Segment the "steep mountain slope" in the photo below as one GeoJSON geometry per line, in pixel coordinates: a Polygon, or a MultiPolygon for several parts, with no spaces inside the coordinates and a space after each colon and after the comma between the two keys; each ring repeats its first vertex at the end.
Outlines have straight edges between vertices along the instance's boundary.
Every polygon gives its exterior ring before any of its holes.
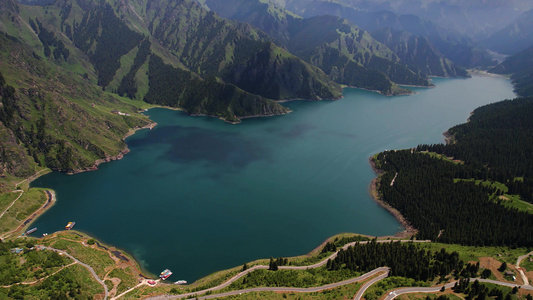
{"type": "Polygon", "coordinates": [[[176,1],[170,2],[160,1],[158,6],[152,4],[146,7],[146,18],[151,20],[148,26],[152,35],[176,56],[186,67],[202,76],[217,76],[246,90],[254,93],[275,99],[283,99],[304,98],[313,100],[326,98],[335,99],[341,96],[339,86],[334,83],[319,69],[310,66],[300,59],[284,50],[270,43],[270,38],[263,33],[255,30],[247,24],[232,22],[222,19],[213,13],[203,10],[194,1],[176,1]],[[240,73],[246,70],[245,66],[250,66],[254,64],[259,64],[252,77],[247,74],[240,73]],[[176,16],[185,16],[187,21],[176,22],[176,16]],[[274,59],[278,56],[283,57],[283,64],[278,64],[274,59]],[[305,80],[300,80],[300,71],[304,72],[305,80]]]}
{"type": "MultiPolygon", "coordinates": [[[[336,99],[341,97],[341,88],[330,79],[320,69],[311,66],[302,60],[271,44],[269,37],[245,24],[224,20],[192,1],[141,0],[135,1],[110,0],[103,2],[90,0],[73,2],[60,0],[49,6],[18,6],[13,18],[5,14],[2,24],[5,31],[21,38],[31,46],[42,49],[43,57],[53,57],[52,61],[57,65],[76,72],[107,90],[141,100],[149,93],[154,96],[153,85],[148,75],[149,63],[152,54],[162,58],[164,62],[189,73],[186,77],[200,81],[212,77],[220,79],[205,81],[214,86],[209,87],[202,83],[207,88],[222,94],[212,93],[208,102],[216,102],[220,99],[235,98],[243,99],[231,105],[204,105],[196,99],[187,99],[187,103],[197,105],[184,107],[191,113],[214,115],[233,121],[262,112],[280,114],[290,111],[269,99],[287,99],[302,98],[314,100],[323,99],[336,99]],[[269,52],[266,57],[275,58],[278,54],[284,56],[284,64],[280,66],[272,61],[263,61],[264,66],[253,78],[248,76],[246,81],[239,80],[245,77],[242,67],[257,62],[257,55],[261,52],[269,52]],[[261,89],[254,89],[249,93],[241,88],[262,85],[261,89]],[[219,87],[232,84],[236,86],[225,88],[219,87]]],[[[185,101],[165,101],[179,107],[185,101]]],[[[185,95],[173,95],[178,99],[185,95]]],[[[152,100],[162,98],[152,96],[152,100]]],[[[188,97],[197,97],[195,93],[188,97]]]]}
{"type": "Polygon", "coordinates": [[[303,18],[279,7],[267,0],[254,0],[250,1],[242,0],[231,0],[227,1],[215,0],[196,0],[204,5],[224,18],[236,20],[250,24],[262,30],[270,36],[280,44],[286,44],[290,39],[289,28],[294,21],[303,18]]]}
{"type": "Polygon", "coordinates": [[[296,0],[286,0],[284,6],[286,9],[304,17],[310,17],[320,15],[332,15],[347,19],[354,24],[370,32],[383,28],[389,28],[406,31],[416,35],[425,37],[447,58],[459,65],[466,67],[491,65],[492,61],[487,52],[477,47],[467,36],[459,34],[456,32],[441,28],[429,21],[414,15],[405,15],[383,10],[371,11],[359,9],[356,5],[350,2],[345,4],[339,1],[311,0],[306,1],[296,0]]]}
{"type": "Polygon", "coordinates": [[[344,84],[353,85],[371,85],[381,83],[386,84],[386,78],[381,79],[379,73],[385,74],[393,82],[401,84],[421,85],[425,86],[430,85],[427,78],[423,77],[407,68],[391,50],[378,42],[365,31],[354,26],[345,20],[331,16],[318,16],[301,20],[293,25],[290,30],[291,39],[287,46],[295,54],[321,68],[334,79],[344,84]]]}
{"type": "Polygon", "coordinates": [[[39,57],[33,50],[14,38],[1,33],[0,38],[0,73],[0,96],[1,100],[0,119],[0,133],[3,137],[0,144],[1,151],[2,173],[0,190],[13,189],[8,183],[14,178],[27,176],[33,174],[38,166],[48,167],[54,170],[71,171],[92,168],[96,160],[107,159],[120,155],[126,147],[122,137],[132,128],[146,126],[149,122],[148,118],[137,114],[138,108],[117,100],[109,94],[97,89],[86,80],[62,69],[50,67],[46,59],[39,57]],[[131,116],[121,116],[111,113],[112,109],[127,112],[131,116]]]}
{"type": "Polygon", "coordinates": [[[343,84],[377,90],[388,94],[401,92],[392,82],[403,84],[420,85],[429,85],[428,79],[414,72],[400,62],[399,58],[389,49],[375,40],[366,32],[337,17],[321,16],[303,19],[276,6],[269,2],[262,0],[251,1],[239,0],[224,1],[218,0],[201,1],[212,10],[224,17],[250,23],[273,37],[277,43],[285,47],[294,54],[308,62],[320,68],[334,80],[343,84]]]}
{"type": "Polygon", "coordinates": [[[512,55],[517,53],[533,45],[533,9],[524,13],[516,20],[501,30],[495,33],[483,41],[483,45],[490,49],[503,54],[512,55]]]}
{"type": "Polygon", "coordinates": [[[490,70],[491,73],[502,74],[512,74],[511,78],[515,87],[515,91],[518,95],[526,97],[527,96],[533,96],[533,46],[527,49],[506,59],[504,62],[490,70]]]}
{"type": "MultiPolygon", "coordinates": [[[[387,0],[337,0],[335,1],[323,1],[350,7],[369,12],[390,11],[400,15],[411,14],[430,20],[438,26],[469,37],[477,40],[485,38],[509,24],[523,12],[533,8],[533,3],[528,0],[471,0],[467,1],[457,0],[397,0],[393,1],[387,0]]],[[[309,0],[272,0],[288,6],[302,6],[309,5],[309,0]]]]}
{"type": "Polygon", "coordinates": [[[405,31],[398,31],[388,28],[384,28],[371,32],[372,36],[392,50],[410,67],[418,69],[425,74],[445,77],[468,76],[467,71],[457,66],[452,62],[441,54],[431,43],[427,38],[415,35],[405,31]]]}

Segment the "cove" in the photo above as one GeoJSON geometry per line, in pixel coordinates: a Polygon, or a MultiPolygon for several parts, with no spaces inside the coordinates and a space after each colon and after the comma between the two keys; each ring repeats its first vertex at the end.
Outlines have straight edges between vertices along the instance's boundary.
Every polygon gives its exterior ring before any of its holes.
{"type": "Polygon", "coordinates": [[[341,232],[355,232],[375,236],[392,235],[403,229],[394,218],[371,199],[368,193],[369,184],[375,176],[368,162],[369,157],[382,150],[414,147],[420,143],[443,143],[442,133],[450,127],[466,121],[471,111],[482,105],[514,97],[512,86],[508,80],[500,77],[475,76],[468,79],[434,79],[436,89],[413,88],[415,95],[392,97],[357,89],[344,89],[344,99],[333,101],[309,102],[301,101],[286,103],[294,112],[290,114],[276,117],[247,119],[238,125],[231,125],[214,118],[189,116],[183,112],[163,109],[151,109],[147,113],[158,125],[152,130],[142,130],[127,139],[131,152],[122,160],[100,165],[100,170],[71,176],[60,173],[52,173],[37,179],[31,186],[53,188],[57,194],[57,203],[34,223],[41,233],[62,230],[68,221],[76,221],[75,228],[132,253],[145,269],[155,274],[168,267],[175,273],[170,280],[186,279],[190,282],[216,271],[236,266],[255,259],[306,254],[328,237],[341,232]]]}

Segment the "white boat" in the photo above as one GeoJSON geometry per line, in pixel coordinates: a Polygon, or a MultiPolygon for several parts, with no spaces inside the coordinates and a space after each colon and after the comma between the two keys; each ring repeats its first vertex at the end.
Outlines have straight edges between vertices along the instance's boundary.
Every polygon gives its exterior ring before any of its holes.
{"type": "Polygon", "coordinates": [[[173,283],[177,285],[183,284],[185,284],[188,282],[185,280],[179,280],[173,283]]]}

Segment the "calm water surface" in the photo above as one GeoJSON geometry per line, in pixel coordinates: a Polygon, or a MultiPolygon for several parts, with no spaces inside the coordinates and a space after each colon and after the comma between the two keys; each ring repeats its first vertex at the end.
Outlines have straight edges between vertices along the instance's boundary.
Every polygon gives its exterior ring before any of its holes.
{"type": "Polygon", "coordinates": [[[62,230],[68,221],[76,221],[75,228],[131,252],[149,272],[157,273],[166,267],[174,271],[173,280],[186,279],[190,282],[215,271],[239,265],[254,259],[305,254],[317,246],[326,238],[339,232],[356,232],[371,235],[391,235],[403,229],[396,220],[369,197],[368,188],[374,175],[367,160],[374,153],[387,149],[409,148],[421,143],[438,143],[443,141],[442,133],[451,126],[465,122],[472,110],[481,105],[513,97],[512,86],[507,79],[475,76],[469,79],[435,79],[436,88],[416,89],[417,95],[389,97],[358,89],[344,89],[344,99],[335,101],[287,103],[294,113],[277,117],[249,119],[238,125],[231,125],[210,117],[189,117],[183,112],[154,108],[147,113],[158,125],[154,130],[143,130],[126,140],[131,151],[124,159],[99,166],[101,170],[71,176],[55,173],[44,176],[33,182],[32,186],[47,187],[56,190],[58,202],[34,223],[41,233],[62,230]]]}

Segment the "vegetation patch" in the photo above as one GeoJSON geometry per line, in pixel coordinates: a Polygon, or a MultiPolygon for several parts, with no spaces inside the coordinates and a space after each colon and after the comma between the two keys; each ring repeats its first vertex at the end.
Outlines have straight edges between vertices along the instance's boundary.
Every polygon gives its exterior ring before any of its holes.
{"type": "MultiPolygon", "coordinates": [[[[45,189],[36,188],[32,188],[24,192],[22,195],[0,219],[0,227],[2,231],[2,234],[16,229],[25,219],[37,211],[46,201],[47,197],[44,191],[45,189]]],[[[14,193],[18,198],[19,193],[14,193]]]]}
{"type": "Polygon", "coordinates": [[[62,267],[72,262],[69,258],[63,257],[55,252],[47,250],[37,250],[34,246],[33,242],[22,239],[6,241],[0,243],[0,264],[3,268],[0,268],[0,286],[7,286],[24,282],[32,282],[40,280],[57,271],[62,267]]]}
{"type": "Polygon", "coordinates": [[[255,287],[299,287],[303,288],[320,286],[348,279],[356,277],[361,274],[347,269],[341,270],[329,271],[325,267],[321,268],[302,270],[284,270],[280,269],[276,271],[266,270],[263,269],[252,272],[245,276],[241,281],[233,283],[230,287],[231,290],[237,290],[255,287]]]}
{"type": "Polygon", "coordinates": [[[117,288],[117,292],[116,294],[118,295],[127,290],[137,285],[137,274],[134,273],[130,268],[126,269],[115,268],[106,276],[109,278],[119,278],[120,282],[117,288]]]}
{"type": "Polygon", "coordinates": [[[420,282],[410,278],[406,278],[402,277],[393,276],[384,279],[380,281],[373,285],[365,292],[364,297],[367,300],[376,300],[383,296],[386,292],[395,288],[401,287],[422,286],[428,286],[428,284],[424,282],[420,282]]]}
{"type": "Polygon", "coordinates": [[[115,262],[109,257],[109,253],[86,246],[85,246],[79,242],[69,240],[62,238],[58,238],[51,242],[50,245],[51,247],[66,251],[81,261],[93,267],[99,278],[104,278],[105,274],[115,265],[115,262]]]}

